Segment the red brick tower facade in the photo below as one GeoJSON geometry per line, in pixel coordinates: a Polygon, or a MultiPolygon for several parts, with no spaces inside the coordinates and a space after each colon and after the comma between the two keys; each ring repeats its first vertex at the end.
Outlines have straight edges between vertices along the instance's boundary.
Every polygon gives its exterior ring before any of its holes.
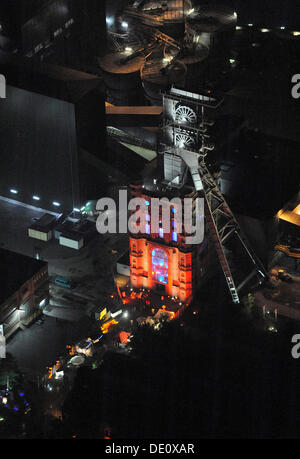
{"type": "Polygon", "coordinates": [[[146,215],[145,233],[140,233],[130,238],[130,262],[131,286],[137,289],[149,289],[162,295],[166,295],[179,298],[182,302],[189,302],[193,292],[193,263],[194,259],[193,252],[193,246],[186,246],[185,241],[184,230],[180,235],[176,230],[176,222],[174,217],[176,212],[176,208],[172,206],[170,210],[170,230],[167,234],[162,227],[159,227],[159,232],[155,234],[151,232],[151,196],[145,194],[141,186],[131,186],[132,196],[143,198],[148,206],[148,211],[146,215]]]}

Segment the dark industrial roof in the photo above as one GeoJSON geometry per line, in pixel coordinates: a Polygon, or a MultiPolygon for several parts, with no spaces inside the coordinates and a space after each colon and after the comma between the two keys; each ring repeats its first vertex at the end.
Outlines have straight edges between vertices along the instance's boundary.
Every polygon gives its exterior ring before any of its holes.
{"type": "Polygon", "coordinates": [[[56,201],[62,204],[59,211],[72,209],[78,193],[77,184],[78,180],[76,150],[76,139],[74,107],[66,102],[8,86],[7,91],[7,98],[2,100],[0,106],[0,152],[1,163],[0,182],[0,193],[5,196],[11,197],[9,190],[13,188],[18,190],[17,200],[33,205],[32,197],[36,195],[40,198],[39,207],[58,211],[51,204],[56,201]]]}
{"type": "Polygon", "coordinates": [[[4,249],[0,249],[0,305],[20,288],[23,284],[29,280],[43,268],[47,267],[47,262],[41,261],[10,251],[4,249]]]}
{"type": "Polygon", "coordinates": [[[59,216],[55,215],[48,214],[44,214],[43,216],[38,219],[34,219],[34,222],[29,228],[34,230],[48,233],[48,232],[53,230],[64,218],[64,214],[60,214],[59,216]]]}

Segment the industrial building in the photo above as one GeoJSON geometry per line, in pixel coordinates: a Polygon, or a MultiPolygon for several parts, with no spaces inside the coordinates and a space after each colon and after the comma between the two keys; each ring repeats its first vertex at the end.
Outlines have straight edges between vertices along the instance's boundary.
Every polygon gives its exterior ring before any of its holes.
{"type": "Polygon", "coordinates": [[[100,164],[95,163],[94,158],[106,157],[103,145],[105,137],[104,100],[101,90],[97,89],[100,82],[99,77],[65,67],[42,64],[35,67],[25,59],[7,54],[0,54],[0,72],[7,77],[6,99],[1,100],[0,111],[0,129],[4,131],[6,136],[2,136],[1,153],[2,166],[1,171],[1,195],[31,205],[56,213],[69,212],[75,208],[80,207],[90,198],[98,198],[104,190],[99,187],[98,178],[102,176],[102,185],[108,182],[100,164]]]}
{"type": "Polygon", "coordinates": [[[149,160],[136,151],[137,144],[130,149],[127,138],[121,146],[112,135],[106,140],[104,95],[101,84],[101,79],[97,76],[69,68],[44,64],[33,66],[26,60],[6,54],[0,56],[0,72],[6,75],[7,87],[7,97],[1,101],[0,110],[0,129],[5,130],[6,138],[2,137],[1,151],[3,156],[0,176],[2,177],[0,195],[12,199],[55,213],[68,212],[81,207],[89,200],[96,200],[107,193],[110,186],[116,183],[126,185],[132,180],[136,173],[142,171],[149,160]],[[13,167],[18,162],[19,168],[13,167]]]}
{"type": "Polygon", "coordinates": [[[94,67],[95,61],[95,56],[98,56],[105,43],[105,36],[102,32],[105,26],[105,3],[92,0],[87,3],[73,0],[57,0],[53,1],[45,0],[17,0],[13,2],[7,1],[1,2],[0,11],[1,32],[0,41],[0,48],[5,51],[12,51],[20,56],[29,58],[33,63],[48,62],[82,70],[87,70],[94,67]]]}
{"type": "Polygon", "coordinates": [[[19,329],[27,326],[41,314],[41,307],[45,305],[48,299],[49,292],[48,273],[48,263],[2,249],[0,249],[0,267],[1,279],[0,302],[0,324],[3,328],[4,337],[8,338],[19,329]]]}
{"type": "MultiPolygon", "coordinates": [[[[145,288],[151,290],[156,290],[159,295],[165,295],[173,297],[177,297],[184,302],[190,302],[192,295],[194,282],[196,281],[197,273],[195,267],[197,249],[185,244],[184,237],[178,234],[175,227],[177,222],[174,217],[174,213],[170,213],[170,229],[168,233],[161,225],[157,234],[151,231],[151,207],[149,203],[149,212],[146,216],[146,222],[145,234],[140,234],[136,237],[131,237],[130,242],[130,252],[131,284],[134,288],[141,289],[145,288]]],[[[151,194],[140,187],[132,187],[132,196],[144,198],[146,202],[150,202],[151,197],[160,196],[156,193],[151,194]]],[[[188,196],[188,190],[185,190],[180,197],[181,200],[188,196]]],[[[175,206],[171,208],[176,212],[175,206]]]]}
{"type": "Polygon", "coordinates": [[[217,182],[206,166],[206,158],[216,148],[209,135],[209,130],[214,124],[210,114],[217,111],[223,101],[210,96],[192,93],[174,87],[163,95],[163,125],[158,150],[159,156],[158,169],[153,177],[138,185],[131,185],[131,196],[143,198],[147,206],[147,212],[145,216],[145,228],[136,234],[131,234],[130,243],[130,278],[132,288],[142,291],[155,292],[164,300],[173,299],[178,311],[189,303],[201,282],[211,276],[213,263],[218,257],[233,303],[240,303],[239,295],[246,286],[262,283],[266,276],[265,268],[254,254],[244,234],[219,189],[217,182]],[[176,220],[177,204],[170,204],[170,220],[168,228],[164,227],[161,208],[159,216],[160,224],[158,230],[154,232],[152,228],[152,206],[151,201],[152,197],[177,198],[182,201],[189,196],[195,204],[195,199],[201,196],[204,200],[204,214],[199,216],[194,211],[193,220],[205,217],[205,229],[203,242],[190,245],[185,237],[189,234],[185,223],[182,231],[177,231],[176,220]]]}
{"type": "Polygon", "coordinates": [[[12,199],[31,205],[54,212],[70,211],[79,204],[79,189],[77,156],[76,127],[74,113],[74,107],[69,103],[14,87],[7,86],[7,98],[2,100],[0,106],[0,129],[2,133],[0,143],[1,152],[0,195],[12,199]]]}
{"type": "Polygon", "coordinates": [[[39,218],[35,219],[28,229],[28,236],[32,238],[46,242],[51,240],[53,236],[54,230],[56,227],[64,218],[63,214],[58,215],[44,214],[39,218]]]}
{"type": "Polygon", "coordinates": [[[108,101],[115,105],[141,105],[145,104],[156,105],[162,105],[162,92],[173,86],[197,90],[202,85],[219,77],[228,66],[231,42],[234,35],[237,17],[236,12],[230,7],[215,5],[211,7],[207,5],[200,7],[187,0],[177,0],[164,2],[135,2],[130,6],[119,6],[114,12],[114,16],[107,16],[107,52],[99,58],[99,65],[102,70],[108,101]]]}
{"type": "MultiPolygon", "coordinates": [[[[244,117],[251,128],[260,130],[269,135],[277,136],[279,131],[282,137],[299,141],[299,134],[293,127],[291,120],[300,120],[297,106],[288,93],[290,89],[290,77],[298,72],[298,58],[300,50],[300,32],[294,19],[289,17],[289,27],[283,24],[287,21],[275,15],[276,11],[265,4],[262,12],[261,5],[253,6],[251,14],[242,2],[226,2],[227,7],[216,1],[213,5],[204,4],[200,6],[195,2],[184,1],[154,2],[135,2],[129,7],[119,2],[111,2],[107,12],[107,52],[98,59],[106,89],[106,100],[115,105],[148,105],[161,106],[163,92],[170,89],[172,85],[195,92],[204,87],[218,93],[225,101],[222,111],[244,117]],[[282,72],[283,66],[287,71],[282,72]]],[[[286,7],[285,14],[289,14],[286,7]]]]}
{"type": "Polygon", "coordinates": [[[103,47],[105,22],[104,3],[91,0],[87,3],[66,0],[31,2],[30,1],[4,2],[0,9],[0,23],[3,17],[3,25],[0,34],[0,43],[10,40],[14,46],[2,47],[0,54],[0,73],[5,75],[7,86],[6,97],[0,107],[0,130],[5,132],[1,146],[1,186],[0,195],[5,198],[15,200],[56,214],[72,212],[74,208],[79,208],[90,199],[98,199],[105,191],[111,181],[120,172],[114,169],[108,173],[105,163],[100,161],[109,157],[104,148],[105,140],[104,98],[96,59],[103,47]]]}
{"type": "Polygon", "coordinates": [[[55,238],[59,240],[60,245],[61,245],[78,250],[91,240],[96,234],[95,222],[93,221],[85,220],[81,221],[77,219],[67,219],[55,228],[54,234],[55,238]]]}
{"type": "MultiPolygon", "coordinates": [[[[149,132],[135,126],[159,126],[163,96],[172,86],[196,93],[203,87],[225,100],[217,114],[231,120],[221,126],[216,124],[209,132],[210,136],[218,137],[215,150],[207,156],[207,165],[210,171],[214,162],[219,169],[219,187],[230,203],[247,237],[257,249],[257,253],[266,266],[270,260],[276,240],[276,227],[275,214],[287,199],[297,191],[298,181],[296,172],[299,133],[295,126],[300,122],[297,104],[288,93],[291,87],[290,76],[298,72],[300,33],[293,18],[289,18],[289,26],[284,25],[285,21],[276,14],[269,15],[257,4],[250,13],[241,2],[228,1],[225,6],[218,2],[199,6],[196,2],[153,2],[141,1],[129,6],[112,2],[107,13],[108,46],[106,54],[99,59],[106,88],[106,100],[115,105],[106,107],[108,126],[116,127],[133,139],[134,135],[143,139],[150,138],[149,132]],[[232,121],[234,117],[241,123],[236,127],[232,121]],[[290,160],[281,162],[283,156],[290,160]],[[290,177],[288,183],[285,178],[286,174],[290,177]]],[[[158,129],[152,129],[151,134],[158,140],[158,129]]]]}

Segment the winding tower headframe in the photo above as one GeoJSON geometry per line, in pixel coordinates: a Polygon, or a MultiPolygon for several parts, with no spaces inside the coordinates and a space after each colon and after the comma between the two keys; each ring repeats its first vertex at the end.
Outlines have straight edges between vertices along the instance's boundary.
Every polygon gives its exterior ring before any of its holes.
{"type": "Polygon", "coordinates": [[[170,187],[182,188],[187,180],[187,171],[190,172],[197,195],[205,199],[205,220],[215,247],[233,302],[239,304],[239,291],[255,277],[260,284],[266,277],[266,271],[253,252],[236,219],[213,177],[206,165],[205,158],[215,147],[210,138],[209,130],[215,122],[207,118],[207,111],[215,111],[224,101],[204,94],[195,94],[179,89],[173,88],[163,96],[163,118],[162,141],[159,146],[159,152],[162,156],[163,170],[163,182],[170,187]],[[232,255],[232,247],[239,244],[243,252],[243,256],[250,268],[249,272],[241,274],[232,255]]]}

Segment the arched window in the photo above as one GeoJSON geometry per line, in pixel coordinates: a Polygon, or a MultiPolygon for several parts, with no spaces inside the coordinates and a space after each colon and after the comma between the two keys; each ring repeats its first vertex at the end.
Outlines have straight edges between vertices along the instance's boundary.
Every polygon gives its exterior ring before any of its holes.
{"type": "Polygon", "coordinates": [[[168,256],[166,252],[162,249],[157,248],[152,251],[152,275],[153,279],[160,283],[167,284],[168,282],[168,256]]]}

